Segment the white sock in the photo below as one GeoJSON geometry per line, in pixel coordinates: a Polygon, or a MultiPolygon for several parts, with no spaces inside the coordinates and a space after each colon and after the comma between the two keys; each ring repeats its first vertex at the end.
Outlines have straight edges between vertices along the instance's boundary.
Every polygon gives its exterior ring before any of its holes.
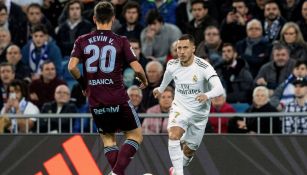
{"type": "Polygon", "coordinates": [[[176,175],[183,175],[183,155],[180,144],[180,140],[168,140],[168,147],[170,158],[172,162],[174,170],[176,175]]]}
{"type": "Polygon", "coordinates": [[[183,154],[183,165],[184,167],[188,166],[192,159],[193,159],[193,155],[192,157],[188,157],[183,154]]]}

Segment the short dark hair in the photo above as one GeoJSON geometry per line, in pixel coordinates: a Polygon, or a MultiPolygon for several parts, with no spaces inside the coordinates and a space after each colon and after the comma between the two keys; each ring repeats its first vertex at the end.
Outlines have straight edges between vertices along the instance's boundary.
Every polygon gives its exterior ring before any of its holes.
{"type": "Polygon", "coordinates": [[[274,0],[267,0],[264,6],[264,7],[269,4],[276,4],[278,6],[279,10],[281,9],[279,3],[274,0]]]}
{"type": "Polygon", "coordinates": [[[195,40],[193,36],[189,34],[184,34],[177,40],[189,40],[194,46],[195,44],[195,40]]]}
{"type": "Polygon", "coordinates": [[[22,96],[23,97],[27,100],[29,100],[29,95],[28,86],[23,81],[18,79],[14,79],[8,86],[7,91],[7,97],[9,97],[9,93],[10,93],[9,87],[15,87],[13,88],[19,87],[21,92],[22,96]]]}
{"type": "Polygon", "coordinates": [[[40,70],[43,71],[45,65],[52,63],[55,67],[55,63],[52,61],[48,59],[49,60],[44,61],[40,66],[40,70]]]}
{"type": "Polygon", "coordinates": [[[15,69],[16,69],[14,65],[7,62],[3,62],[1,63],[0,64],[0,69],[2,67],[6,67],[7,66],[11,67],[11,68],[13,72],[14,73],[15,73],[15,69]]]}
{"type": "Polygon", "coordinates": [[[128,38],[128,41],[134,43],[138,43],[139,45],[139,47],[141,47],[141,43],[139,39],[135,38],[128,38]]]}
{"type": "Polygon", "coordinates": [[[149,10],[147,13],[146,18],[147,25],[154,24],[154,23],[157,19],[158,22],[164,23],[164,19],[163,18],[159,12],[159,11],[155,9],[151,9],[153,10],[149,10]]]}
{"type": "Polygon", "coordinates": [[[3,9],[7,12],[8,12],[7,9],[6,5],[4,3],[0,3],[0,11],[4,10],[3,9]]]}
{"type": "Polygon", "coordinates": [[[307,62],[303,60],[297,60],[295,64],[295,68],[297,68],[301,66],[301,65],[305,65],[307,68],[307,62]]]}
{"type": "Polygon", "coordinates": [[[272,51],[276,50],[280,50],[284,49],[288,51],[287,52],[289,53],[290,56],[290,51],[288,47],[284,44],[280,42],[276,41],[274,43],[273,41],[273,46],[272,51]]]}
{"type": "Polygon", "coordinates": [[[194,0],[191,2],[191,6],[193,6],[195,4],[202,4],[202,5],[204,9],[208,9],[208,3],[203,0],[194,0]]]}
{"type": "Polygon", "coordinates": [[[84,7],[83,3],[79,0],[72,0],[68,1],[65,5],[64,9],[63,9],[67,16],[67,18],[69,14],[69,10],[70,6],[76,3],[80,5],[81,11],[82,12],[84,8],[84,7]]]}
{"type": "Polygon", "coordinates": [[[128,1],[124,6],[122,11],[122,15],[124,16],[127,10],[135,8],[137,9],[137,13],[138,13],[140,19],[141,10],[140,12],[140,7],[139,3],[138,3],[134,1],[128,1]]]}
{"type": "Polygon", "coordinates": [[[97,4],[94,9],[94,16],[96,17],[96,21],[103,24],[109,23],[112,19],[113,16],[115,16],[115,13],[113,5],[109,2],[105,1],[102,1],[97,4]]]}
{"type": "Polygon", "coordinates": [[[43,24],[38,24],[31,27],[31,34],[38,32],[43,32],[44,34],[48,34],[48,31],[45,25],[43,24]]]}
{"type": "Polygon", "coordinates": [[[227,47],[232,47],[232,49],[236,52],[235,46],[231,43],[224,43],[222,47],[222,48],[227,47]]]}
{"type": "Polygon", "coordinates": [[[38,8],[42,13],[42,8],[40,4],[36,3],[32,3],[30,4],[29,4],[26,10],[26,12],[29,12],[30,8],[38,8]]]}

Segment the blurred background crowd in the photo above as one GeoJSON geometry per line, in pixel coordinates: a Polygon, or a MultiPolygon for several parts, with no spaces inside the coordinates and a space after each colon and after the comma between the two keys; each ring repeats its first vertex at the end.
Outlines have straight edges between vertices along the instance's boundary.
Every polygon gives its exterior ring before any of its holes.
{"type": "MultiPolygon", "coordinates": [[[[195,55],[206,60],[214,66],[221,80],[225,90],[223,95],[212,100],[211,113],[234,113],[239,112],[254,113],[283,111],[288,112],[307,112],[307,106],[307,42],[307,0],[164,0],[111,0],[116,10],[116,19],[113,25],[112,31],[128,38],[137,58],[146,72],[150,84],[145,90],[140,90],[133,71],[127,64],[123,64],[123,73],[124,83],[132,103],[139,113],[168,113],[175,93],[171,84],[158,100],[153,97],[152,90],[160,84],[168,60],[177,58],[175,41],[184,33],[188,33],[194,36],[196,40],[195,55]]],[[[95,30],[95,25],[92,19],[94,6],[99,0],[0,0],[0,86],[1,90],[0,101],[1,115],[11,114],[70,113],[89,113],[87,99],[82,95],[80,86],[72,79],[67,70],[68,60],[75,40],[79,36],[95,30]]],[[[207,132],[218,132],[225,133],[230,132],[249,133],[253,132],[268,133],[272,125],[274,133],[307,133],[307,117],[266,118],[262,118],[259,126],[256,118],[243,119],[239,117],[227,118],[221,118],[221,125],[216,117],[210,117],[207,128],[207,132]]],[[[19,132],[26,132],[26,123],[31,131],[48,132],[52,133],[63,132],[80,132],[81,126],[84,132],[89,132],[89,120],[74,119],[71,127],[69,118],[62,118],[60,124],[58,119],[18,119],[0,120],[3,132],[13,132],[17,128],[19,132]],[[36,122],[40,123],[38,128],[36,122]]],[[[144,133],[166,133],[167,118],[144,118],[142,122],[144,133]]]]}

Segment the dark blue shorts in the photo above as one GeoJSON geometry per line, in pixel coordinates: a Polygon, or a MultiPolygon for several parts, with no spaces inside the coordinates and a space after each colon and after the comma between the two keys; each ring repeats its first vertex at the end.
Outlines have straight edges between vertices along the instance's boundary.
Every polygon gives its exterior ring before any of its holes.
{"type": "Polygon", "coordinates": [[[137,113],[130,101],[126,102],[128,103],[118,105],[94,107],[90,108],[93,118],[98,130],[98,132],[103,134],[106,133],[113,133],[123,131],[129,131],[137,128],[141,126],[141,124],[137,113]]]}

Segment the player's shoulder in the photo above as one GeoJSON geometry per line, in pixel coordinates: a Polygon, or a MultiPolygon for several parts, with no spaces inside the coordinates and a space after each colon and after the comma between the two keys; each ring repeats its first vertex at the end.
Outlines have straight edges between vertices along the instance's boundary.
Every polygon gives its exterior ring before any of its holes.
{"type": "Polygon", "coordinates": [[[199,68],[206,69],[209,67],[211,67],[210,63],[209,63],[205,60],[196,56],[194,57],[195,61],[195,65],[199,67],[199,68]]]}
{"type": "Polygon", "coordinates": [[[179,65],[180,62],[179,59],[172,59],[167,62],[167,66],[174,66],[179,65]]]}
{"type": "Polygon", "coordinates": [[[80,37],[77,37],[76,41],[80,41],[78,42],[85,40],[86,40],[92,36],[93,36],[94,31],[88,33],[78,36],[80,37]]]}

